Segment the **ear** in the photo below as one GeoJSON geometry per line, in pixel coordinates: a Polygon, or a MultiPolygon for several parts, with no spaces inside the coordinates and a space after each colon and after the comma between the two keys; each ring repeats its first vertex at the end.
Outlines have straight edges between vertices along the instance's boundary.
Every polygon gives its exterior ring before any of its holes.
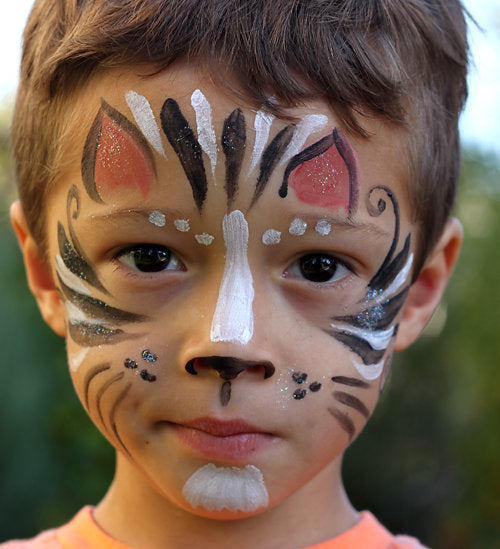
{"type": "Polygon", "coordinates": [[[446,225],[440,239],[427,259],[416,280],[411,286],[403,311],[402,317],[399,326],[394,349],[400,351],[408,347],[416,340],[431,318],[441,299],[458,257],[463,239],[463,230],[459,221],[454,218],[450,218],[446,225]]]}
{"type": "Polygon", "coordinates": [[[29,287],[35,298],[42,315],[45,321],[59,336],[65,336],[64,313],[64,307],[60,300],[59,295],[49,268],[44,262],[39,252],[38,246],[29,231],[22,207],[18,200],[12,204],[10,211],[11,222],[17,237],[23,256],[26,273],[29,287]]]}

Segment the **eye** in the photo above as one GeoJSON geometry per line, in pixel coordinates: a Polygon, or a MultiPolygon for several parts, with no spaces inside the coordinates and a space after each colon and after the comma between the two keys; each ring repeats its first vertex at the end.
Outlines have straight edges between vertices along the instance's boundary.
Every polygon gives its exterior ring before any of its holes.
{"type": "Polygon", "coordinates": [[[147,273],[158,272],[166,270],[183,270],[184,266],[177,256],[168,248],[162,245],[148,244],[139,244],[126,248],[114,257],[124,264],[138,271],[147,273]]]}
{"type": "Polygon", "coordinates": [[[349,267],[332,255],[321,253],[312,253],[303,256],[291,265],[285,274],[295,277],[300,277],[315,283],[334,282],[343,278],[352,271],[349,267]]]}

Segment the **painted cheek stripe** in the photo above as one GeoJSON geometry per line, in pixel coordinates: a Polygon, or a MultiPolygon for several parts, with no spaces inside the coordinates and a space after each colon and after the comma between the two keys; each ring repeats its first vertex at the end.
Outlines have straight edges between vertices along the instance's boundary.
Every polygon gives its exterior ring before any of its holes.
{"type": "Polygon", "coordinates": [[[212,323],[210,337],[213,342],[224,341],[247,344],[253,336],[253,316],[252,305],[254,296],[253,281],[247,258],[248,237],[249,237],[248,225],[242,212],[236,209],[224,217],[223,224],[223,233],[226,250],[226,261],[218,298],[212,323]]]}
{"type": "Polygon", "coordinates": [[[258,163],[268,139],[272,123],[274,119],[274,115],[260,109],[256,114],[254,122],[254,128],[256,133],[254,145],[251,158],[251,165],[248,171],[248,175],[255,169],[258,163]]]}

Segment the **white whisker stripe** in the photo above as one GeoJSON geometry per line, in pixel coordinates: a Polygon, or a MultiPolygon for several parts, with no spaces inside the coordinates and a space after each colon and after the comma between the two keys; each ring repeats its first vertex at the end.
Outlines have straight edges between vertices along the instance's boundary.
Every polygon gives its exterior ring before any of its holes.
{"type": "Polygon", "coordinates": [[[244,344],[249,342],[253,334],[253,314],[252,305],[254,296],[253,281],[247,257],[247,252],[249,232],[247,222],[242,212],[235,210],[225,216],[222,223],[224,240],[226,248],[226,261],[218,298],[212,322],[210,338],[212,342],[227,341],[244,344]]]}
{"type": "Polygon", "coordinates": [[[86,287],[81,279],[67,268],[62,259],[60,255],[55,255],[55,261],[56,271],[63,283],[75,292],[85,295],[90,296],[91,294],[90,290],[86,287]]]}
{"type": "Polygon", "coordinates": [[[325,115],[311,114],[312,115],[307,115],[299,122],[294,131],[293,136],[284,153],[280,161],[279,165],[283,165],[301,150],[309,136],[312,134],[322,130],[326,126],[328,119],[325,115]]]}
{"type": "Polygon", "coordinates": [[[72,303],[66,299],[65,305],[68,313],[68,318],[69,322],[73,325],[83,324],[98,324],[103,326],[111,324],[107,320],[96,318],[88,315],[83,311],[72,303]]]}
{"type": "Polygon", "coordinates": [[[274,119],[274,115],[262,110],[260,110],[255,114],[254,127],[256,133],[254,145],[251,158],[251,165],[248,171],[248,175],[255,169],[260,159],[268,139],[272,123],[274,119]]]}
{"type": "Polygon", "coordinates": [[[371,301],[378,303],[385,301],[396,293],[406,281],[410,272],[413,261],[413,253],[411,253],[402,269],[398,274],[393,281],[381,294],[375,295],[371,301]]]}
{"type": "Polygon", "coordinates": [[[191,96],[191,104],[195,112],[197,125],[198,141],[202,149],[210,159],[212,175],[215,177],[215,170],[217,162],[217,146],[216,137],[212,122],[212,113],[210,104],[202,92],[198,89],[196,89],[191,96]]]}
{"type": "Polygon", "coordinates": [[[368,330],[348,325],[341,325],[332,323],[330,327],[350,334],[360,338],[368,342],[373,349],[378,350],[385,350],[387,347],[394,333],[394,326],[385,330],[368,330]]]}
{"type": "Polygon", "coordinates": [[[146,139],[157,152],[165,158],[165,153],[160,132],[151,107],[147,99],[143,96],[130,89],[125,95],[126,101],[133,115],[135,120],[146,139]]]}
{"type": "Polygon", "coordinates": [[[77,371],[90,350],[90,348],[86,347],[79,351],[68,355],[68,360],[70,368],[73,372],[77,371]]]}
{"type": "Polygon", "coordinates": [[[372,381],[378,378],[382,374],[385,363],[385,359],[382,359],[380,362],[372,364],[367,365],[353,361],[353,365],[361,376],[368,381],[372,381]]]}
{"type": "Polygon", "coordinates": [[[269,501],[268,493],[262,473],[258,468],[252,465],[247,465],[243,468],[233,467],[218,467],[213,464],[207,464],[196,471],[186,482],[183,488],[182,493],[187,502],[194,508],[201,507],[209,511],[219,511],[226,509],[231,512],[251,512],[267,506],[269,501]]]}

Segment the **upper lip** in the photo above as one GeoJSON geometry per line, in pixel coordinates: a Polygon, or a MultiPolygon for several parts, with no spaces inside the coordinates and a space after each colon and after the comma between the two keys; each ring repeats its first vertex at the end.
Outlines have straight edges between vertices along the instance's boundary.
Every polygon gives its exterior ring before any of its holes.
{"type": "Polygon", "coordinates": [[[209,434],[215,436],[223,437],[228,436],[232,436],[245,433],[268,433],[268,431],[264,430],[241,419],[223,420],[207,417],[200,417],[186,422],[178,423],[182,427],[195,429],[209,434]]]}

